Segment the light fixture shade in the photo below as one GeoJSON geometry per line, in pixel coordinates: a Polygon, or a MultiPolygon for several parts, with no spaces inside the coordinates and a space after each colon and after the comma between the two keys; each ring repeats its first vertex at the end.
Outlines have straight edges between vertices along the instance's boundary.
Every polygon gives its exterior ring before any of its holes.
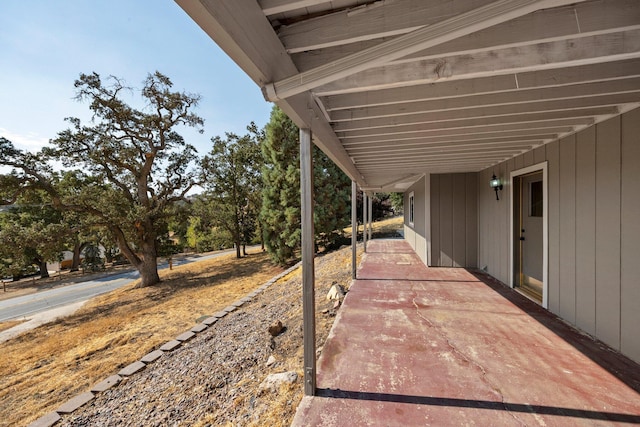
{"type": "Polygon", "coordinates": [[[490,187],[496,189],[494,188],[499,188],[501,184],[500,183],[500,179],[496,177],[495,173],[492,177],[492,178],[489,183],[490,183],[490,187]]]}

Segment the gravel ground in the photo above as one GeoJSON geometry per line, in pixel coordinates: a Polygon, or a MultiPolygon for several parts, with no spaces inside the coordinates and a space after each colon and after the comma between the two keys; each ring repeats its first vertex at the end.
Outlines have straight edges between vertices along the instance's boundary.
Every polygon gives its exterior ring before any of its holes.
{"type": "MultiPolygon", "coordinates": [[[[143,370],[123,380],[119,385],[96,396],[94,400],[61,420],[56,426],[197,426],[220,425],[238,426],[253,425],[289,425],[302,395],[302,323],[300,270],[296,271],[268,288],[249,303],[229,314],[173,351],[166,353],[143,370]],[[275,392],[259,390],[259,385],[268,374],[288,371],[296,371],[299,379],[291,386],[285,385],[275,392]],[[274,338],[268,332],[269,325],[280,320],[286,329],[274,338]],[[265,365],[271,355],[277,361],[270,366],[265,365]]],[[[316,346],[320,349],[326,338],[335,316],[332,303],[326,300],[326,295],[332,284],[337,282],[347,288],[351,281],[351,248],[346,247],[316,259],[316,346]]]]}

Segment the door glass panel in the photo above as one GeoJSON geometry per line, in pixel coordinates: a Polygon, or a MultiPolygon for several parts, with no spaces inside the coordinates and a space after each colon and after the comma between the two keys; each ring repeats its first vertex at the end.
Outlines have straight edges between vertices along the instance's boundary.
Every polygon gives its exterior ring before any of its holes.
{"type": "Polygon", "coordinates": [[[543,192],[542,181],[536,181],[530,183],[530,189],[529,193],[530,197],[530,208],[529,217],[543,217],[543,192]]]}

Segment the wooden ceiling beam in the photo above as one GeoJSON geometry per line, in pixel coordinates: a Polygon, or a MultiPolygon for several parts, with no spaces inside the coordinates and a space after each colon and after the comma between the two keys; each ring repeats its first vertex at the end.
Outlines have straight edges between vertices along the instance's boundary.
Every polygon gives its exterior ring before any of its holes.
{"type": "Polygon", "coordinates": [[[433,83],[411,86],[328,96],[321,98],[327,111],[411,102],[478,95],[538,88],[557,88],[566,85],[588,84],[588,83],[640,77],[640,58],[627,60],[594,64],[557,69],[535,71],[484,77],[475,79],[463,80],[441,81],[433,83]]]}
{"type": "Polygon", "coordinates": [[[598,82],[640,77],[640,58],[623,61],[610,62],[558,69],[534,71],[523,73],[484,77],[476,79],[446,81],[421,85],[329,96],[322,98],[323,105],[327,111],[341,110],[345,109],[423,101],[432,99],[453,98],[538,88],[557,88],[567,85],[587,84],[591,82],[598,82]]]}
{"type": "MultiPolygon", "coordinates": [[[[536,129],[560,125],[574,128],[591,125],[595,123],[593,116],[579,116],[551,117],[544,115],[537,114],[528,116],[522,116],[513,121],[503,121],[494,119],[474,120],[462,120],[446,122],[441,124],[436,122],[407,126],[400,126],[392,128],[377,128],[337,133],[341,141],[349,141],[353,138],[363,138],[394,135],[400,137],[404,135],[412,136],[419,132],[427,132],[431,133],[438,132],[464,132],[504,130],[519,130],[536,129]]],[[[606,114],[620,111],[616,108],[609,108],[602,114],[606,114]]],[[[602,110],[592,111],[601,115],[602,110]]]]}
{"type": "Polygon", "coordinates": [[[481,107],[489,107],[522,104],[528,104],[533,102],[578,99],[583,99],[605,95],[611,95],[640,92],[640,77],[627,79],[559,87],[538,89],[530,89],[490,94],[415,102],[336,111],[329,113],[332,122],[368,119],[415,114],[433,111],[447,111],[481,107]]]}
{"type": "Polygon", "coordinates": [[[490,140],[494,138],[513,137],[526,137],[531,135],[536,138],[546,139],[575,130],[575,126],[553,127],[531,127],[524,129],[520,125],[520,129],[508,131],[502,130],[495,130],[479,128],[459,129],[446,129],[434,131],[415,132],[405,133],[392,133],[376,136],[354,137],[342,139],[342,144],[347,150],[371,144],[400,144],[405,143],[409,144],[417,141],[424,142],[470,141],[474,140],[481,141],[490,140]]]}
{"type": "MultiPolygon", "coordinates": [[[[529,144],[507,144],[477,147],[458,147],[460,146],[441,148],[438,149],[438,154],[460,154],[464,153],[471,154],[479,154],[483,150],[489,150],[493,153],[498,152],[504,152],[508,151],[513,153],[527,151],[534,147],[541,145],[544,141],[536,141],[529,144]]],[[[418,158],[428,150],[402,150],[384,153],[382,152],[373,153],[366,155],[359,155],[353,156],[354,160],[358,165],[362,165],[364,161],[378,161],[382,163],[392,158],[391,155],[396,154],[414,158],[418,158]]]]}
{"type": "Polygon", "coordinates": [[[554,7],[582,1],[580,0],[498,0],[491,3],[411,32],[365,50],[335,61],[266,85],[262,88],[266,98],[272,101],[289,97],[318,87],[406,56],[419,51],[507,21],[547,7],[554,7]]]}
{"type": "Polygon", "coordinates": [[[370,4],[304,21],[280,28],[278,34],[287,52],[292,53],[313,50],[327,47],[347,44],[365,40],[377,39],[381,37],[401,35],[467,12],[487,3],[483,0],[457,0],[445,2],[426,2],[422,0],[406,0],[402,1],[378,1],[370,4]]]}
{"type": "Polygon", "coordinates": [[[377,167],[382,167],[382,165],[392,166],[407,165],[413,165],[419,162],[423,165],[426,164],[436,164],[439,162],[449,162],[453,163],[467,161],[471,161],[475,162],[482,161],[492,161],[510,157],[522,151],[516,150],[507,150],[503,151],[494,151],[487,153],[481,153],[453,154],[447,153],[440,155],[435,155],[415,156],[411,158],[404,157],[390,158],[383,161],[377,160],[365,161],[357,165],[364,170],[368,166],[377,167]]]}
{"type": "Polygon", "coordinates": [[[405,63],[394,63],[375,67],[343,77],[315,88],[316,95],[323,96],[374,90],[411,85],[493,76],[501,74],[511,74],[608,62],[640,58],[640,28],[621,32],[542,43],[535,45],[513,47],[478,53],[473,55],[458,55],[441,58],[437,60],[422,60],[405,63]]]}
{"type": "Polygon", "coordinates": [[[350,156],[383,153],[396,150],[401,151],[410,151],[448,147],[485,147],[494,145],[507,144],[535,145],[536,143],[542,143],[542,141],[553,138],[553,136],[541,135],[532,135],[529,137],[519,137],[505,138],[455,140],[457,139],[438,141],[422,141],[409,144],[403,144],[401,143],[382,145],[371,144],[347,148],[347,152],[350,156]]]}
{"type": "Polygon", "coordinates": [[[378,134],[382,131],[387,132],[412,132],[433,129],[441,129],[464,128],[481,127],[489,125],[520,124],[524,126],[529,123],[544,122],[551,122],[561,119],[574,119],[576,123],[594,124],[593,117],[603,115],[616,115],[620,110],[616,107],[603,107],[601,108],[591,108],[576,110],[569,110],[549,112],[530,113],[508,116],[484,117],[472,119],[461,119],[442,122],[434,121],[393,126],[355,129],[336,129],[336,132],[359,131],[359,136],[369,132],[374,135],[378,134]]]}
{"type": "MultiPolygon", "coordinates": [[[[413,54],[403,59],[424,59],[461,54],[471,54],[477,52],[575,37],[581,35],[592,35],[613,32],[638,26],[640,22],[640,3],[636,0],[598,0],[567,6],[541,10],[497,25],[413,54]]],[[[319,49],[305,49],[292,55],[292,59],[300,71],[304,71],[371,47],[387,40],[381,37],[376,39],[319,49]]],[[[368,31],[377,36],[378,26],[369,26],[368,31]]],[[[339,32],[332,33],[337,37],[339,32]]]]}
{"type": "Polygon", "coordinates": [[[436,161],[419,163],[408,163],[396,165],[380,166],[363,166],[362,170],[364,171],[365,175],[378,176],[382,175],[387,178],[393,174],[397,174],[410,172],[417,173],[435,173],[439,171],[450,173],[457,171],[464,172],[473,172],[485,169],[491,165],[507,159],[503,157],[499,157],[494,159],[482,159],[478,161],[463,160],[444,163],[440,161],[436,161]]]}
{"type": "Polygon", "coordinates": [[[574,116],[583,114],[581,110],[617,106],[621,104],[634,104],[640,101],[640,92],[612,95],[607,95],[584,98],[533,102],[526,104],[516,104],[491,107],[479,107],[457,110],[430,112],[362,120],[357,120],[335,123],[334,128],[335,132],[351,130],[365,129],[379,127],[390,127],[432,122],[444,122],[465,119],[472,119],[517,116],[523,114],[566,112],[575,111],[574,116]]]}
{"type": "Polygon", "coordinates": [[[330,3],[330,0],[257,0],[260,6],[266,16],[269,16],[294,10],[323,4],[330,3]]]}

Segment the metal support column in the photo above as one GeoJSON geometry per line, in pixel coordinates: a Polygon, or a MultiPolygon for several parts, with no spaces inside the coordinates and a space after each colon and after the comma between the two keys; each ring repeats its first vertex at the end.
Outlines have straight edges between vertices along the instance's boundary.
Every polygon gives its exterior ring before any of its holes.
{"type": "Polygon", "coordinates": [[[367,217],[368,219],[367,213],[368,199],[367,195],[363,190],[363,198],[362,196],[363,201],[362,205],[363,217],[363,240],[364,252],[366,252],[367,248],[367,217]]]}
{"type": "Polygon", "coordinates": [[[372,196],[368,198],[368,226],[369,234],[368,236],[369,240],[372,240],[372,214],[373,202],[373,198],[372,196]]]}
{"type": "Polygon", "coordinates": [[[301,196],[302,254],[303,302],[303,333],[304,355],[304,386],[305,396],[315,396],[316,386],[315,313],[315,299],[314,242],[313,207],[313,165],[311,135],[310,129],[300,129],[300,162],[301,196]]]}
{"type": "Polygon", "coordinates": [[[356,272],[357,268],[356,264],[357,260],[357,231],[358,227],[357,220],[357,185],[355,181],[352,181],[351,206],[351,216],[352,234],[351,238],[352,252],[352,279],[356,279],[356,272]]]}

